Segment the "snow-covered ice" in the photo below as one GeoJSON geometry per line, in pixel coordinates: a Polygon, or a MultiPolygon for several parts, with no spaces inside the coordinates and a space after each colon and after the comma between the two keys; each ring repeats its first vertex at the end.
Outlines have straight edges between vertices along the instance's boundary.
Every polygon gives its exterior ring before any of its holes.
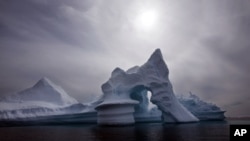
{"type": "Polygon", "coordinates": [[[50,81],[48,78],[43,78],[37,82],[33,87],[29,88],[17,93],[9,95],[5,97],[0,100],[0,119],[3,120],[7,120],[25,118],[29,118],[33,117],[53,115],[73,113],[77,113],[83,111],[87,109],[86,105],[81,104],[77,100],[72,97],[71,97],[59,86],[50,81]]]}
{"type": "Polygon", "coordinates": [[[201,120],[223,120],[225,119],[224,112],[226,111],[221,110],[217,105],[203,101],[196,95],[190,92],[189,96],[187,97],[182,96],[184,95],[177,96],[180,103],[185,107],[198,118],[201,120]]]}

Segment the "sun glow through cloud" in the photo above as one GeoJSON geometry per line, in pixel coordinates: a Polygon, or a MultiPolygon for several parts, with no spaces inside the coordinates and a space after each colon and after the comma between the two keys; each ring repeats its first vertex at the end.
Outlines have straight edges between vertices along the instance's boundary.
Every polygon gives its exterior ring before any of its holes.
{"type": "Polygon", "coordinates": [[[140,12],[136,18],[135,23],[137,29],[144,30],[153,30],[151,29],[155,28],[158,18],[158,14],[157,11],[153,10],[145,10],[147,11],[140,12]]]}

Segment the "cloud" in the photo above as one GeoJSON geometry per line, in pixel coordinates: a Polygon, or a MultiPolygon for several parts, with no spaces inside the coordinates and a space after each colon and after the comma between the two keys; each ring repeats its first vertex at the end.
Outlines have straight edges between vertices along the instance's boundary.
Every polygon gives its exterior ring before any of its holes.
{"type": "Polygon", "coordinates": [[[225,0],[217,1],[165,1],[161,0],[153,1],[121,1],[111,0],[107,1],[99,0],[95,1],[89,0],[60,0],[24,0],[20,2],[13,0],[1,0],[0,5],[0,79],[0,95],[24,89],[32,85],[43,76],[47,76],[60,85],[71,95],[84,102],[88,101],[101,94],[100,86],[108,79],[112,70],[118,66],[124,69],[144,63],[156,48],[161,48],[162,52],[170,70],[170,76],[176,93],[181,94],[191,91],[207,101],[215,103],[225,109],[229,115],[250,115],[246,99],[249,95],[250,76],[248,75],[250,63],[249,59],[250,45],[249,37],[250,33],[250,2],[246,1],[225,0]],[[148,9],[154,9],[159,13],[157,24],[153,30],[138,30],[135,22],[139,13],[148,9]],[[235,105],[236,101],[240,103],[235,105]]]}

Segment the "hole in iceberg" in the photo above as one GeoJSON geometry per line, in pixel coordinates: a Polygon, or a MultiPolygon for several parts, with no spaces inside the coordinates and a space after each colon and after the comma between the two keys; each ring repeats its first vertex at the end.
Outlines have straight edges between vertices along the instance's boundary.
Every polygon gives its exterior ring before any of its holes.
{"type": "Polygon", "coordinates": [[[132,95],[130,95],[132,99],[139,101],[139,104],[135,106],[135,110],[134,115],[136,122],[146,122],[159,121],[157,120],[161,121],[161,116],[162,112],[157,108],[157,106],[150,101],[152,95],[151,91],[147,90],[148,89],[144,89],[140,91],[135,91],[130,94],[132,95]]]}

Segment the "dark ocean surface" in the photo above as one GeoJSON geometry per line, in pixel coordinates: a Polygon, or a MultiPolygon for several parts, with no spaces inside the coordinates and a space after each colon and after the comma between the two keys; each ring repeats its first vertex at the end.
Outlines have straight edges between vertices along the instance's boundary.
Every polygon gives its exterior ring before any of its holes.
{"type": "Polygon", "coordinates": [[[250,124],[250,120],[229,120],[227,121],[221,121],[201,122],[197,123],[177,124],[148,123],[142,123],[129,126],[119,127],[104,127],[93,124],[52,125],[20,126],[4,127],[0,127],[0,141],[132,141],[136,140],[145,141],[229,141],[229,124],[250,124]]]}

